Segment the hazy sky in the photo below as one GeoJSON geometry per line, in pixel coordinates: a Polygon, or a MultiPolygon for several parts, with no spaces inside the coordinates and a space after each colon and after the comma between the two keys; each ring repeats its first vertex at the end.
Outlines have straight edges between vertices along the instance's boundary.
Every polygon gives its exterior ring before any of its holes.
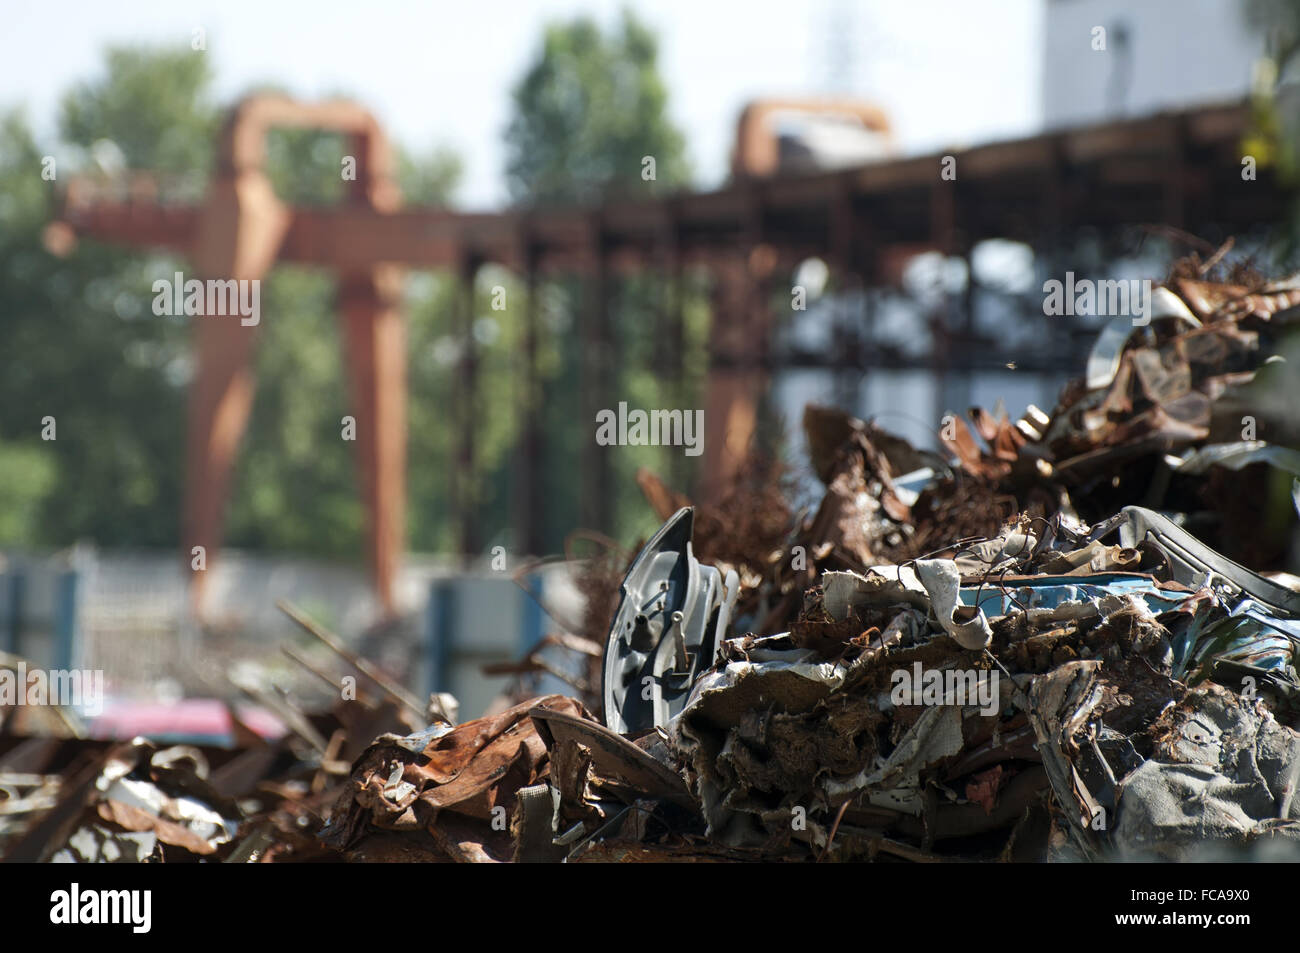
{"type": "MultiPolygon", "coordinates": [[[[625,4],[612,0],[479,0],[475,2],[285,3],[232,0],[213,4],[175,1],[30,3],[1,0],[8,7],[0,37],[0,106],[24,105],[40,133],[52,132],[58,98],[74,82],[97,74],[106,44],[128,42],[189,44],[195,27],[203,28],[217,79],[217,92],[224,103],[256,83],[272,81],[304,99],[346,92],[377,113],[392,138],[419,152],[442,144],[456,149],[466,164],[457,205],[488,208],[504,201],[502,134],[509,117],[509,91],[538,49],[543,24],[585,12],[608,24],[625,4]]],[[[874,101],[888,110],[904,150],[914,152],[1026,134],[1040,125],[1043,0],[742,0],[643,0],[629,5],[661,35],[661,70],[669,87],[671,114],[684,130],[699,185],[717,185],[725,175],[736,115],[747,100],[760,96],[843,92],[874,101]]]]}

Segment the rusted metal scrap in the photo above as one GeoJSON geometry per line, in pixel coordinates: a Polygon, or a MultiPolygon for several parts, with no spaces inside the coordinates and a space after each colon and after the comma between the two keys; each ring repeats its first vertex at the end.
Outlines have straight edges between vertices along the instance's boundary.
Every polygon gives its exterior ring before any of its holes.
{"type": "Polygon", "coordinates": [[[161,749],[142,739],[112,747],[64,783],[58,801],[5,852],[6,861],[127,862],[196,860],[217,855],[234,838],[244,814],[232,799],[223,795],[210,784],[208,763],[200,751],[187,745],[161,749]]]}
{"type": "Polygon", "coordinates": [[[423,830],[446,856],[459,861],[509,861],[514,852],[507,821],[518,805],[518,793],[546,776],[549,766],[549,753],[528,713],[539,705],[565,714],[586,715],[580,702],[554,694],[455,727],[438,725],[408,736],[382,735],[360,756],[322,838],[325,843],[345,852],[355,849],[369,832],[423,830]]]}
{"type": "MultiPolygon", "coordinates": [[[[1013,521],[994,537],[964,542],[954,556],[821,572],[780,634],[761,635],[737,618],[679,708],[665,709],[614,693],[603,725],[575,701],[552,695],[455,728],[380,738],[360,759],[323,839],[350,859],[569,862],[891,860],[895,861],[1189,858],[1208,850],[1270,849],[1276,857],[1296,841],[1300,810],[1291,793],[1300,764],[1300,683],[1293,672],[1300,635],[1300,595],[1234,564],[1149,510],[1132,508],[1092,526],[1065,515],[1013,521]],[[643,713],[654,723],[629,733],[618,730],[643,713]]],[[[646,687],[652,701],[671,681],[678,674],[655,671],[646,687]]],[[[622,625],[613,626],[606,652],[623,653],[622,625]]],[[[667,573],[666,601],[691,578],[667,573]]]]}
{"type": "MultiPolygon", "coordinates": [[[[1112,321],[1050,415],[1032,407],[1019,420],[977,408],[940,428],[941,454],[921,451],[874,425],[830,408],[808,407],[804,418],[811,468],[825,489],[808,510],[797,509],[785,469],[752,458],[717,497],[699,507],[644,470],[637,480],[665,527],[633,556],[607,540],[582,577],[587,609],[519,661],[493,670],[518,676],[494,713],[457,725],[454,698],[422,702],[295,610],[286,610],[364,679],[368,693],[314,715],[256,684],[247,688],[282,713],[290,734],[273,744],[240,727],[237,752],[33,739],[0,756],[0,835],[7,859],[433,862],[1025,861],[1300,857],[1300,590],[1282,570],[1291,508],[1265,522],[1252,509],[1276,475],[1300,473],[1300,458],[1274,417],[1269,441],[1238,438],[1243,410],[1300,301],[1294,281],[1270,284],[1238,267],[1224,275],[1221,252],[1179,262],[1153,297],[1148,322],[1112,321]],[[561,677],[579,697],[530,695],[541,677],[561,677]]],[[[335,679],[295,653],[292,657],[333,686],[335,679]]]]}

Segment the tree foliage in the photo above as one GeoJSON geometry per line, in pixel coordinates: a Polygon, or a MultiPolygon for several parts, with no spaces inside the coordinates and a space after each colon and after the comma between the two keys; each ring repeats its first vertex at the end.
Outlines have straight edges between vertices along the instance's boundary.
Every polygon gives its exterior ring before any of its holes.
{"type": "Polygon", "coordinates": [[[588,17],[546,27],[540,55],[525,73],[513,92],[514,113],[506,134],[508,184],[515,199],[545,203],[592,201],[612,193],[641,195],[677,186],[689,179],[684,160],[684,137],[667,116],[667,93],[657,69],[657,42],[652,32],[629,12],[624,13],[617,29],[606,34],[588,17]],[[655,159],[655,179],[647,180],[642,175],[646,156],[655,159]]]}

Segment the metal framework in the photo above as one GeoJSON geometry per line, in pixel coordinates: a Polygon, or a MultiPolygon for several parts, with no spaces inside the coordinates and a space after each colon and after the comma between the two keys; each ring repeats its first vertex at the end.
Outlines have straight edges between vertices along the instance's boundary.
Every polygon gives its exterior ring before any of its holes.
{"type": "MultiPolygon", "coordinates": [[[[547,274],[580,274],[586,282],[578,333],[582,336],[582,403],[586,410],[610,406],[607,344],[611,339],[610,284],[616,274],[652,269],[673,283],[685,267],[703,267],[712,279],[713,317],[705,410],[711,424],[703,464],[703,492],[725,480],[747,450],[772,364],[771,282],[785,270],[814,255],[865,288],[894,285],[908,259],[924,250],[963,255],[984,238],[1007,238],[1046,248],[1084,228],[1112,231],[1144,221],[1231,234],[1281,217],[1282,191],[1266,168],[1252,181],[1242,177],[1240,143],[1250,120],[1247,106],[1232,104],[1054,133],[954,152],[956,178],[941,177],[942,154],[883,161],[845,170],[807,175],[770,174],[772,148],[760,121],[774,108],[823,108],[825,104],[756,104],[740,120],[733,184],[718,190],[586,207],[534,207],[489,214],[403,208],[389,171],[389,147],[371,114],[349,102],[304,105],[278,96],[256,96],[236,105],[222,130],[216,176],[202,204],[177,208],[148,199],[108,200],[69,187],[58,227],[88,238],[180,252],[206,277],[262,278],[277,260],[318,265],[336,273],[357,417],[360,469],[369,518],[368,552],[381,602],[391,609],[393,577],[403,546],[406,396],[404,331],[397,304],[402,268],[449,268],[469,290],[476,268],[491,261],[518,271],[530,290],[547,274]],[[333,208],[288,208],[275,197],[263,168],[265,132],[283,125],[339,130],[353,138],[358,172],[345,201],[333,208]]],[[[198,372],[191,396],[185,549],[204,544],[211,559],[218,546],[231,465],[251,407],[253,388],[249,364],[254,332],[236,322],[198,320],[194,328],[198,372]]],[[[540,549],[538,476],[543,449],[538,405],[536,295],[529,294],[525,322],[525,393],[515,509],[521,548],[540,549]]],[[[468,289],[462,296],[458,482],[462,491],[474,459],[473,391],[476,369],[468,289]]],[[[593,451],[582,462],[583,519],[597,528],[608,528],[609,457],[593,451]]],[[[473,553],[478,545],[472,508],[461,506],[461,549],[473,553]]],[[[965,348],[944,347],[947,368],[975,366],[965,348]]],[[[681,321],[669,294],[663,319],[670,340],[681,321]]],[[[887,132],[882,116],[860,106],[864,124],[887,132]]],[[[1013,358],[985,352],[978,360],[996,363],[1013,358]]],[[[858,354],[858,367],[872,366],[873,356],[858,354]]]]}

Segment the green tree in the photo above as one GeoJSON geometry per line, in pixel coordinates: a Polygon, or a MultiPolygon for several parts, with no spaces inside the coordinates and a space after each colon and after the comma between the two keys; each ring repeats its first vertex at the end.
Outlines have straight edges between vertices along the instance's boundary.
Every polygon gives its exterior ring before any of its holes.
{"type": "MultiPolygon", "coordinates": [[[[610,198],[647,198],[683,186],[690,180],[683,135],[669,117],[667,91],[658,71],[655,34],[626,11],[608,32],[586,17],[547,26],[536,59],[527,67],[513,92],[514,112],[506,133],[508,186],[515,201],[528,204],[591,203],[610,198]]],[[[561,277],[542,286],[540,361],[545,395],[543,414],[546,451],[544,537],[550,549],[558,549],[565,535],[579,524],[577,499],[581,486],[573,471],[585,444],[593,439],[595,423],[580,412],[578,385],[581,375],[577,331],[583,298],[581,280],[561,277]]],[[[613,391],[634,406],[681,406],[674,398],[693,389],[653,371],[656,348],[661,344],[664,295],[672,291],[654,276],[614,279],[610,291],[615,355],[613,391]]],[[[614,526],[597,527],[630,538],[653,524],[633,478],[638,465],[679,474],[680,449],[613,447],[614,526]]],[[[687,340],[698,339],[706,316],[696,295],[686,296],[687,340]]],[[[683,369],[687,380],[699,384],[695,366],[683,369]]]]}
{"type": "MultiPolygon", "coordinates": [[[[132,546],[174,544],[180,495],[181,412],[187,349],[183,322],[152,316],[150,286],[162,263],[157,258],[85,241],[68,260],[55,259],[42,248],[42,232],[50,217],[53,189],[71,173],[78,159],[95,149],[102,157],[107,129],[89,118],[89,87],[74,91],[65,102],[64,143],[39,148],[22,116],[6,116],[0,136],[0,349],[5,369],[0,375],[0,459],[0,470],[21,466],[23,483],[6,491],[26,497],[24,518],[0,525],[0,540],[9,545],[51,546],[86,538],[132,546]],[[53,440],[42,439],[45,419],[53,417],[53,440]],[[53,169],[55,181],[44,179],[43,168],[53,169]]],[[[103,84],[111,89],[121,73],[138,76],[136,58],[116,50],[103,84]]],[[[195,97],[188,127],[201,136],[210,118],[195,97]]],[[[140,129],[148,99],[122,114],[123,122],[140,129]]],[[[129,162],[146,163],[156,158],[136,142],[129,162]]],[[[185,83],[181,80],[158,95],[170,100],[185,83]]]]}
{"type": "Polygon", "coordinates": [[[508,185],[515,199],[538,203],[591,201],[614,193],[640,196],[682,185],[690,177],[684,158],[684,137],[667,116],[667,94],[657,68],[657,42],[652,32],[626,10],[616,31],[604,34],[593,20],[585,17],[546,27],[540,55],[513,91],[514,114],[506,133],[508,185]],[[643,179],[644,157],[655,158],[655,179],[643,179]]]}
{"type": "Polygon", "coordinates": [[[78,84],[62,99],[59,130],[66,143],[88,147],[99,141],[112,141],[121,152],[128,168],[205,178],[211,160],[212,140],[219,114],[210,98],[211,76],[209,56],[187,49],[147,49],[114,46],[106,51],[104,76],[78,84]]]}

